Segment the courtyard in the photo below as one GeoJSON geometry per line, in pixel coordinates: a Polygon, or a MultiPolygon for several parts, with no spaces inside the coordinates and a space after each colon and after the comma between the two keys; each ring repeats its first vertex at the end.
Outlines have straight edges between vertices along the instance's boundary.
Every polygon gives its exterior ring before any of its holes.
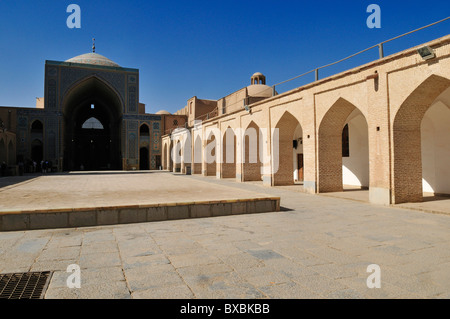
{"type": "MultiPolygon", "coordinates": [[[[6,232],[0,232],[0,273],[54,271],[44,298],[183,298],[213,299],[220,298],[302,298],[331,298],[450,298],[450,276],[448,270],[450,263],[450,216],[443,214],[433,214],[401,207],[385,207],[347,199],[302,193],[291,187],[268,188],[256,183],[237,183],[233,180],[165,173],[158,173],[176,179],[178,184],[190,189],[182,196],[200,196],[208,199],[209,190],[221,190],[230,196],[256,194],[281,198],[281,212],[250,214],[105,226],[6,232]],[[77,264],[81,269],[81,289],[69,289],[66,282],[69,275],[66,270],[70,264],[77,264]],[[381,289],[367,288],[367,267],[373,264],[379,265],[381,270],[381,289]],[[197,189],[192,185],[203,185],[203,189],[197,189]]],[[[103,187],[135,190],[139,188],[135,173],[109,174],[95,174],[98,192],[103,187]],[[125,176],[131,178],[116,187],[114,180],[125,176]]],[[[32,187],[33,179],[0,188],[1,201],[17,187],[32,187]]],[[[88,183],[89,175],[77,175],[87,193],[94,193],[93,185],[88,183]]],[[[132,194],[116,192],[111,198],[100,197],[114,204],[132,194]]],[[[47,195],[53,200],[57,198],[57,185],[64,185],[64,179],[51,186],[47,195]]],[[[83,203],[83,193],[75,192],[66,194],[83,203]]],[[[157,194],[159,200],[175,196],[168,191],[157,194]]],[[[27,197],[22,196],[16,205],[27,205],[27,197]]],[[[45,202],[45,195],[41,194],[40,200],[45,202]]],[[[158,185],[169,188],[170,183],[158,185]]],[[[141,191],[150,198],[152,194],[141,191]]]]}

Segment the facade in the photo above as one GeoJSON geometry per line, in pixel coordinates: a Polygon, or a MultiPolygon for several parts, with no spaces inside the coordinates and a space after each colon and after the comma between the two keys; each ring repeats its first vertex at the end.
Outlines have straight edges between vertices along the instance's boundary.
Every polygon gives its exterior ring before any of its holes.
{"type": "Polygon", "coordinates": [[[105,57],[93,52],[81,55],[63,62],[55,61],[45,61],[45,97],[37,99],[35,108],[0,107],[0,163],[5,162],[9,168],[9,174],[16,174],[23,163],[27,172],[32,162],[49,161],[54,171],[93,170],[121,170],[158,169],[161,165],[161,136],[169,129],[185,122],[185,117],[162,111],[155,114],[145,114],[145,104],[139,103],[139,69],[121,67],[105,57]]]}
{"type": "Polygon", "coordinates": [[[209,108],[205,108],[205,101],[195,98],[189,100],[187,106],[177,113],[187,115],[188,121],[184,128],[163,136],[162,143],[163,155],[162,160],[164,169],[220,178],[233,178],[240,182],[259,181],[268,186],[302,184],[304,192],[313,193],[342,192],[347,187],[369,189],[370,202],[383,205],[423,201],[423,192],[450,195],[450,53],[450,35],[425,44],[435,53],[431,60],[420,55],[421,46],[404,51],[278,95],[274,88],[266,85],[264,76],[258,73],[251,77],[251,85],[217,101],[208,101],[209,108]]]}

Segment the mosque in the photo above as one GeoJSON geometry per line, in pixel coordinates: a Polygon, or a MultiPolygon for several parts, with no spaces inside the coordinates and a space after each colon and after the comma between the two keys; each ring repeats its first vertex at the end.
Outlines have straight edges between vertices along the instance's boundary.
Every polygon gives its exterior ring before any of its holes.
{"type": "Polygon", "coordinates": [[[139,70],[120,66],[109,59],[95,52],[95,43],[92,52],[63,61],[45,61],[45,90],[43,98],[36,98],[36,108],[18,107],[0,107],[0,163],[7,167],[6,174],[13,175],[22,173],[22,169],[26,171],[33,171],[32,162],[37,163],[38,168],[42,160],[50,163],[52,171],[101,170],[138,170],[159,169],[161,165],[161,135],[167,130],[184,124],[185,117],[162,111],[152,114],[145,114],[145,105],[139,102],[139,70]]]}
{"type": "Polygon", "coordinates": [[[152,114],[145,114],[145,105],[139,102],[139,70],[120,66],[94,51],[63,61],[45,61],[45,97],[37,99],[36,108],[0,107],[0,162],[7,164],[10,175],[20,173],[21,164],[45,160],[51,162],[54,171],[91,170],[135,170],[160,169],[187,174],[231,178],[239,182],[255,181],[267,186],[292,185],[299,184],[306,193],[342,192],[350,187],[367,190],[370,203],[385,205],[423,201],[424,193],[447,196],[450,191],[450,35],[371,62],[279,94],[274,85],[270,86],[262,72],[251,75],[249,85],[217,100],[201,99],[195,96],[187,100],[187,105],[173,114],[163,111],[152,114]],[[249,148],[251,137],[258,147],[252,153],[249,148]],[[249,128],[257,133],[252,136],[248,135],[249,128]]]}

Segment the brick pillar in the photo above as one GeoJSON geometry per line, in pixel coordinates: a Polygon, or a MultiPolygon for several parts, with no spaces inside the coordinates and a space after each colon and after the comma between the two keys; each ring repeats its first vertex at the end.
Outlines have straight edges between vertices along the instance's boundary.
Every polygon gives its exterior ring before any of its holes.
{"type": "Polygon", "coordinates": [[[420,202],[423,200],[422,179],[421,137],[420,122],[418,127],[402,128],[396,128],[394,136],[395,152],[394,164],[395,170],[395,183],[393,195],[394,197],[394,203],[415,202],[420,202]]]}
{"type": "Polygon", "coordinates": [[[344,99],[340,98],[328,111],[323,118],[319,127],[318,142],[318,193],[331,192],[343,192],[342,160],[342,134],[345,122],[351,112],[355,109],[354,105],[344,99]]]}
{"type": "Polygon", "coordinates": [[[235,153],[236,163],[235,167],[236,173],[236,182],[243,182],[243,164],[244,160],[243,155],[244,157],[243,146],[243,138],[244,134],[243,129],[239,128],[235,133],[236,133],[236,142],[235,153]]]}
{"type": "Polygon", "coordinates": [[[370,182],[369,189],[369,201],[374,204],[387,205],[391,205],[390,170],[389,160],[390,156],[390,134],[389,130],[390,126],[389,122],[387,88],[387,75],[381,72],[377,78],[370,78],[366,80],[367,92],[367,98],[368,112],[367,117],[369,145],[369,178],[370,182]]]}
{"type": "Polygon", "coordinates": [[[232,129],[228,128],[224,135],[223,139],[222,148],[222,153],[221,176],[223,178],[236,178],[236,137],[232,129]],[[232,153],[228,154],[227,152],[232,153]]]}
{"type": "Polygon", "coordinates": [[[214,134],[207,142],[204,149],[204,154],[203,159],[204,167],[203,165],[204,173],[203,171],[204,176],[216,176],[216,166],[217,164],[215,158],[217,154],[217,145],[216,140],[214,134]]]}
{"type": "Polygon", "coordinates": [[[200,135],[196,135],[194,140],[193,141],[193,149],[192,153],[193,157],[192,170],[192,174],[202,174],[202,156],[203,152],[201,135],[199,134],[200,135]]]}

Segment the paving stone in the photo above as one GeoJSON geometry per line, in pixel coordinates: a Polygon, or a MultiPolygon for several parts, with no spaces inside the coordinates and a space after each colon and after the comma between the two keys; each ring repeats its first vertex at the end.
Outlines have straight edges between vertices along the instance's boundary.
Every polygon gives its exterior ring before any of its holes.
{"type": "Polygon", "coordinates": [[[60,288],[48,289],[45,296],[45,299],[130,299],[131,295],[124,280],[115,282],[107,281],[97,285],[81,285],[80,289],[75,288],[71,289],[66,287],[64,288],[60,288]]]}
{"type": "Polygon", "coordinates": [[[170,260],[172,264],[175,268],[179,268],[188,266],[199,265],[216,264],[220,262],[220,259],[217,258],[208,254],[200,254],[192,253],[194,254],[176,255],[169,257],[170,260]]]}
{"type": "Polygon", "coordinates": [[[282,284],[268,285],[270,286],[261,287],[260,290],[270,298],[279,299],[318,299],[323,297],[315,293],[309,289],[301,285],[294,283],[280,283],[282,284]]]}
{"type": "Polygon", "coordinates": [[[324,296],[325,298],[330,299],[363,299],[366,297],[355,290],[351,289],[343,289],[345,290],[340,290],[331,292],[324,296]]]}
{"type": "Polygon", "coordinates": [[[329,264],[327,264],[311,266],[309,268],[313,271],[330,278],[337,279],[351,277],[353,277],[357,275],[357,273],[353,267],[343,267],[340,265],[333,263],[329,264]]]}
{"type": "Polygon", "coordinates": [[[210,184],[225,185],[228,192],[248,191],[281,196],[282,205],[293,210],[284,212],[252,215],[233,215],[221,217],[70,229],[0,232],[0,273],[23,272],[34,270],[55,270],[47,294],[48,298],[293,298],[328,298],[332,299],[359,298],[377,299],[424,298],[449,298],[450,288],[450,256],[448,230],[450,226],[450,217],[370,205],[328,197],[307,195],[282,188],[264,188],[255,183],[237,183],[211,179],[207,181],[194,175],[186,178],[187,182],[199,178],[207,189],[210,184]],[[82,290],[67,289],[66,281],[69,274],[66,270],[69,262],[81,265],[82,290]],[[381,289],[369,289],[366,282],[369,275],[366,267],[371,264],[378,264],[381,268],[381,289]]]}
{"type": "Polygon", "coordinates": [[[180,268],[177,268],[177,271],[182,277],[189,276],[212,275],[210,274],[224,273],[233,272],[233,269],[229,266],[223,263],[216,263],[212,264],[202,264],[191,266],[184,267],[180,268]]]}
{"type": "Polygon", "coordinates": [[[203,274],[198,276],[185,276],[183,278],[198,299],[223,299],[225,298],[238,299],[246,298],[251,299],[258,299],[266,297],[262,292],[258,290],[253,286],[248,283],[235,273],[220,273],[218,274],[213,274],[207,275],[203,274]]]}
{"type": "Polygon", "coordinates": [[[244,269],[258,267],[263,267],[264,265],[260,260],[246,253],[240,253],[242,254],[231,255],[223,257],[221,257],[222,261],[235,269],[244,269]]]}
{"type": "Polygon", "coordinates": [[[66,259],[64,260],[39,260],[34,263],[33,264],[30,270],[31,271],[37,271],[35,272],[42,271],[62,271],[66,270],[69,265],[76,264],[78,263],[78,259],[66,259]]]}
{"type": "Polygon", "coordinates": [[[83,244],[88,245],[88,244],[97,243],[95,244],[106,242],[114,242],[115,240],[115,236],[112,232],[112,231],[92,231],[88,232],[85,232],[83,238],[83,244]]]}
{"type": "Polygon", "coordinates": [[[82,254],[87,254],[106,253],[117,252],[118,250],[117,243],[114,241],[102,241],[98,243],[94,242],[90,242],[89,244],[85,244],[83,240],[83,246],[82,244],[81,250],[82,254]]]}
{"type": "MultiPolygon", "coordinates": [[[[80,269],[80,274],[81,286],[94,285],[102,285],[108,282],[112,282],[125,281],[124,275],[121,267],[112,267],[108,268],[100,268],[80,269]]],[[[68,269],[63,269],[65,270],[55,271],[53,274],[49,285],[49,289],[60,288],[67,288],[67,280],[72,273],[65,271],[68,269]]]]}
{"type": "Polygon", "coordinates": [[[140,290],[146,290],[153,289],[166,288],[170,286],[179,286],[184,284],[183,280],[171,265],[166,265],[170,267],[168,267],[164,270],[160,270],[162,265],[157,266],[159,267],[149,266],[144,266],[125,270],[125,276],[131,290],[133,292],[140,290]]]}
{"type": "Polygon", "coordinates": [[[238,271],[239,275],[252,285],[256,287],[261,287],[273,285],[278,285],[278,284],[291,282],[290,278],[285,274],[278,270],[274,269],[270,267],[262,267],[258,268],[255,268],[238,271]]]}
{"type": "Polygon", "coordinates": [[[273,259],[286,258],[271,250],[260,249],[258,250],[247,250],[248,253],[253,256],[261,260],[268,260],[273,259]]]}
{"type": "Polygon", "coordinates": [[[159,265],[170,264],[170,260],[163,254],[156,254],[158,255],[138,256],[126,257],[122,256],[123,268],[125,269],[129,269],[136,268],[144,266],[152,266],[159,265]]]}
{"type": "Polygon", "coordinates": [[[191,299],[195,297],[191,290],[185,285],[180,285],[178,286],[172,286],[156,288],[151,289],[134,291],[132,294],[132,299],[191,299]]]}
{"type": "Polygon", "coordinates": [[[107,267],[120,266],[122,263],[118,253],[116,252],[105,252],[103,253],[97,253],[81,254],[79,261],[79,265],[82,269],[89,268],[100,268],[107,267]]]}
{"type": "Polygon", "coordinates": [[[323,296],[327,295],[332,292],[340,290],[344,290],[349,287],[344,285],[338,281],[331,278],[326,277],[322,275],[318,274],[319,275],[300,276],[296,276],[298,277],[291,279],[302,286],[310,288],[313,292],[319,294],[323,296]]]}

